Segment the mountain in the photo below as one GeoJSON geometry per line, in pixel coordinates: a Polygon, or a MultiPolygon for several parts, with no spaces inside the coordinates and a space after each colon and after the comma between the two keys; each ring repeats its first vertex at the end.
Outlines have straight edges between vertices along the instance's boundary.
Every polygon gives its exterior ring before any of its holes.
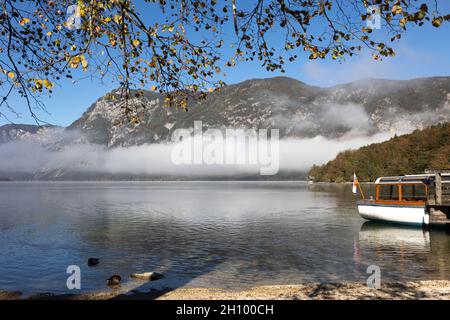
{"type": "Polygon", "coordinates": [[[127,124],[122,108],[124,101],[118,97],[112,101],[109,95],[100,98],[77,120],[66,129],[76,129],[86,134],[91,142],[111,147],[136,145],[169,141],[174,130],[178,128],[192,128],[194,120],[202,120],[204,128],[280,128],[280,136],[299,138],[321,136],[329,138],[337,138],[349,134],[361,134],[370,135],[380,132],[390,132],[394,133],[409,132],[414,128],[422,128],[450,119],[450,77],[439,77],[425,78],[403,81],[372,79],[366,79],[328,88],[315,87],[284,76],[266,79],[256,79],[225,87],[219,91],[211,93],[204,101],[191,100],[188,104],[188,113],[180,108],[168,108],[164,106],[164,95],[146,91],[142,98],[134,98],[131,102],[139,112],[139,124],[127,124]]]}
{"type": "Polygon", "coordinates": [[[450,123],[444,123],[427,128],[423,130],[415,130],[413,133],[401,136],[397,136],[385,142],[366,146],[359,149],[342,152],[333,160],[321,166],[314,166],[310,171],[309,175],[314,181],[335,182],[339,182],[350,181],[355,171],[360,181],[374,181],[377,177],[384,176],[391,176],[409,174],[416,174],[423,173],[425,169],[434,168],[450,168],[450,123]]]}
{"type": "Polygon", "coordinates": [[[49,128],[51,126],[42,126],[22,124],[8,124],[6,125],[0,126],[0,144],[5,143],[16,140],[33,135],[37,134],[41,129],[45,128],[49,128]]]}

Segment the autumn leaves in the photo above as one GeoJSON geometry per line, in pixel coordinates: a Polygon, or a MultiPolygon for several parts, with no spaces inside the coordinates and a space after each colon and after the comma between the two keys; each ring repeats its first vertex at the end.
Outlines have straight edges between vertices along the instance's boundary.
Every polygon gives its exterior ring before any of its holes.
{"type": "Polygon", "coordinates": [[[450,15],[438,11],[437,2],[424,0],[417,2],[394,0],[363,1],[357,0],[286,1],[282,0],[253,1],[215,0],[134,1],[130,0],[80,0],[42,1],[35,0],[24,3],[20,1],[6,1],[0,17],[0,71],[5,76],[0,79],[0,86],[7,84],[6,92],[17,91],[29,101],[35,93],[50,92],[56,83],[63,78],[72,79],[76,69],[80,69],[93,79],[116,83],[122,90],[125,101],[125,112],[129,113],[132,108],[126,101],[130,98],[131,89],[148,89],[165,94],[167,105],[186,108],[188,97],[201,98],[223,86],[227,68],[232,68],[248,61],[254,61],[267,70],[284,72],[286,63],[302,59],[325,59],[340,60],[359,53],[365,46],[376,60],[395,55],[394,49],[388,43],[398,41],[409,24],[423,25],[427,21],[437,28],[450,19],[450,15]],[[381,37],[365,25],[372,15],[367,9],[377,5],[385,37],[381,37]],[[75,28],[69,27],[76,19],[75,28]]]}

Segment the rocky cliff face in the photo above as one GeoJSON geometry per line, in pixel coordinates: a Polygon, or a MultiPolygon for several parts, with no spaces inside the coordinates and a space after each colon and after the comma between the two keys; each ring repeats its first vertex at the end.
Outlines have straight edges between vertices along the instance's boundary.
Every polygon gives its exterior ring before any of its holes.
{"type": "Polygon", "coordinates": [[[0,126],[0,144],[20,139],[34,135],[39,131],[46,127],[40,127],[36,125],[13,124],[6,125],[0,126]]]}
{"type": "Polygon", "coordinates": [[[112,147],[164,142],[169,141],[173,130],[180,128],[192,128],[194,120],[201,120],[205,128],[279,128],[281,137],[313,137],[319,135],[332,138],[354,133],[370,134],[387,131],[394,132],[410,131],[415,128],[423,128],[436,123],[450,119],[450,77],[438,77],[401,81],[368,79],[328,88],[321,88],[307,85],[299,81],[284,77],[250,80],[234,85],[227,86],[220,91],[210,94],[206,100],[189,102],[187,112],[181,109],[164,107],[164,98],[161,94],[146,92],[142,98],[135,98],[132,102],[140,111],[140,124],[126,124],[121,107],[123,103],[120,99],[114,100],[103,97],[98,100],[76,121],[67,129],[77,129],[88,135],[92,142],[112,147]]]}

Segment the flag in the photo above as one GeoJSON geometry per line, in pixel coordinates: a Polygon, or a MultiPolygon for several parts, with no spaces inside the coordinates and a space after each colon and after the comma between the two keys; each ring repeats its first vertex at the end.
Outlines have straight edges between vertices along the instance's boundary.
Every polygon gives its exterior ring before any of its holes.
{"type": "Polygon", "coordinates": [[[358,194],[358,185],[359,183],[356,175],[354,172],[353,180],[353,184],[352,191],[354,194],[358,194]]]}

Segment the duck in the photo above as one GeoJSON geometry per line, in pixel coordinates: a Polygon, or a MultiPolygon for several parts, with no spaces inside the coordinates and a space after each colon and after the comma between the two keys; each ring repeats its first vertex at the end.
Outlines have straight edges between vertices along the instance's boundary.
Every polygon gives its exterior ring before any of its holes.
{"type": "Polygon", "coordinates": [[[99,264],[99,259],[97,258],[91,258],[93,257],[89,258],[87,263],[89,267],[90,266],[91,268],[91,266],[95,266],[95,265],[99,264]]]}
{"type": "Polygon", "coordinates": [[[107,285],[110,286],[116,286],[120,285],[121,280],[121,276],[119,275],[115,275],[111,276],[111,277],[107,279],[107,285]]]}

